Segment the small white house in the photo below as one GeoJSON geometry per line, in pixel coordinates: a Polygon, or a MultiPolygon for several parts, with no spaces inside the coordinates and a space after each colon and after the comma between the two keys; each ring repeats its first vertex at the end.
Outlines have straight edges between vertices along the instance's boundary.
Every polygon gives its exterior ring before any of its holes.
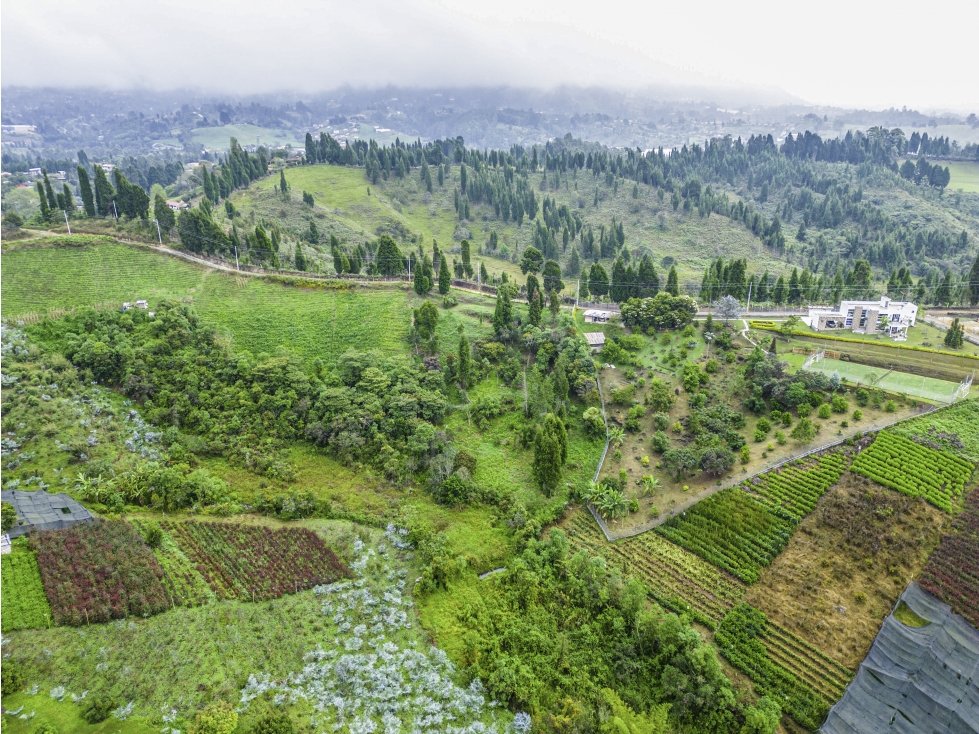
{"type": "Polygon", "coordinates": [[[584,319],[586,323],[606,323],[609,319],[609,312],[591,309],[584,312],[584,319]]]}
{"type": "Polygon", "coordinates": [[[898,340],[906,340],[909,327],[915,326],[918,306],[912,302],[894,301],[883,295],[878,301],[841,301],[839,308],[810,307],[808,317],[803,320],[815,331],[841,330],[848,329],[860,334],[882,334],[898,340]]]}

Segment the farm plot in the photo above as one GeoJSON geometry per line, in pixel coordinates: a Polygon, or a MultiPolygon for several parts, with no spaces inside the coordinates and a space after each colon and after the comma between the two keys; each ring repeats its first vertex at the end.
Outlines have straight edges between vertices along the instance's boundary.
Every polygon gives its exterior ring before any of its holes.
{"type": "Polygon", "coordinates": [[[853,472],[912,497],[922,496],[930,503],[942,510],[951,511],[954,502],[961,494],[974,469],[972,464],[951,454],[926,447],[908,439],[885,431],[880,434],[871,446],[861,452],[851,466],[853,472]]]}
{"type": "Polygon", "coordinates": [[[952,607],[953,612],[961,615],[975,627],[979,628],[979,490],[975,490],[967,497],[965,510],[955,521],[951,532],[942,539],[940,545],[930,557],[918,581],[921,587],[952,607]]]}
{"type": "Polygon", "coordinates": [[[745,490],[761,496],[774,514],[797,523],[813,511],[819,498],[823,496],[829,487],[838,482],[846,468],[846,457],[841,452],[833,452],[820,457],[814,462],[799,462],[779,471],[767,472],[742,485],[745,490]]]}
{"type": "Polygon", "coordinates": [[[749,584],[756,582],[761,568],[769,565],[787,543],[794,527],[794,522],[778,516],[768,509],[768,502],[737,487],[714,494],[656,528],[655,532],[698,555],[709,562],[749,584]]]}
{"type": "Polygon", "coordinates": [[[161,528],[173,537],[220,599],[268,600],[350,576],[348,569],[314,532],[304,528],[290,528],[276,529],[227,523],[189,522],[161,522],[161,528]]]}
{"type": "Polygon", "coordinates": [[[5,633],[12,630],[46,627],[50,624],[51,610],[45,594],[35,554],[25,549],[15,548],[10,554],[4,555],[0,561],[0,575],[2,575],[2,597],[3,601],[2,630],[5,633]]]}
{"type": "Polygon", "coordinates": [[[217,597],[204,578],[174,540],[170,533],[161,530],[158,523],[136,519],[133,523],[145,539],[153,528],[160,529],[160,542],[153,552],[165,572],[165,583],[173,605],[192,607],[215,601],[217,597]]]}
{"type": "Polygon", "coordinates": [[[79,625],[134,616],[146,616],[158,613],[170,607],[171,603],[164,586],[164,571],[148,547],[130,523],[118,520],[80,524],[64,529],[32,534],[30,544],[35,551],[45,592],[52,609],[54,624],[79,625]]]}
{"type": "Polygon", "coordinates": [[[693,619],[713,630],[732,607],[745,595],[745,585],[693,554],[651,533],[647,533],[612,544],[607,543],[591,518],[584,512],[578,512],[571,519],[568,529],[568,537],[573,545],[593,555],[601,556],[625,574],[639,579],[645,583],[651,595],[660,605],[679,613],[689,613],[693,619]]]}

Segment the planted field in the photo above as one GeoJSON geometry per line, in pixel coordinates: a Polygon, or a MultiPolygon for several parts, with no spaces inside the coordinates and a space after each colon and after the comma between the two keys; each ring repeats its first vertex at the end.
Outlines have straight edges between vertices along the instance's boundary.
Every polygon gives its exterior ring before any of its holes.
{"type": "Polygon", "coordinates": [[[952,607],[953,612],[961,615],[975,627],[979,627],[979,490],[975,490],[967,497],[965,510],[955,521],[951,532],[942,538],[940,546],[934,551],[918,580],[919,585],[927,591],[952,607]]]}
{"type": "Polygon", "coordinates": [[[768,472],[752,479],[743,485],[745,489],[762,497],[766,502],[773,513],[797,523],[804,517],[813,511],[819,498],[823,496],[827,489],[838,481],[846,468],[846,458],[841,452],[833,452],[820,457],[814,462],[798,462],[779,471],[768,472]]]}
{"type": "Polygon", "coordinates": [[[173,537],[220,599],[267,600],[332,582],[350,575],[345,566],[314,532],[304,528],[286,528],[274,530],[270,528],[227,523],[191,522],[162,522],[161,528],[173,537]]]}
{"type": "Polygon", "coordinates": [[[925,446],[951,453],[973,462],[979,463],[979,399],[969,399],[956,402],[952,405],[930,414],[890,427],[887,432],[908,438],[925,446]]]}
{"type": "Polygon", "coordinates": [[[75,626],[134,616],[146,616],[158,613],[172,606],[164,586],[164,570],[132,525],[123,521],[97,521],[90,524],[80,524],[64,529],[32,534],[30,544],[37,553],[37,560],[46,595],[51,606],[55,624],[75,626]]]}
{"type": "Polygon", "coordinates": [[[740,601],[746,591],[744,585],[695,555],[649,532],[614,544],[607,543],[594,521],[586,512],[578,512],[573,517],[567,529],[571,543],[593,555],[599,555],[628,575],[643,581],[656,601],[664,607],[680,613],[686,613],[709,628],[714,629],[732,607],[740,601]]]}
{"type": "Polygon", "coordinates": [[[851,467],[852,471],[912,497],[924,497],[928,502],[941,509],[951,511],[954,502],[961,494],[974,469],[972,464],[951,454],[929,448],[903,437],[885,431],[880,433],[874,443],[858,455],[851,467]]]}
{"type": "Polygon", "coordinates": [[[765,501],[751,495],[739,488],[731,488],[710,496],[654,530],[662,536],[695,553],[711,563],[750,584],[757,580],[761,568],[769,565],[786,544],[791,536],[794,523],[770,512],[765,501]]]}
{"type": "MultiPolygon", "coordinates": [[[[204,578],[176,543],[171,535],[161,530],[161,540],[159,546],[154,549],[154,554],[165,571],[165,583],[173,605],[193,607],[216,600],[216,596],[204,578]]],[[[151,528],[159,528],[159,524],[152,521],[132,521],[145,539],[151,528]]]]}
{"type": "Polygon", "coordinates": [[[2,630],[5,633],[11,630],[46,627],[50,624],[51,610],[44,591],[35,554],[26,550],[16,549],[0,559],[0,574],[2,574],[2,599],[3,603],[2,630]]]}
{"type": "Polygon", "coordinates": [[[768,620],[764,632],[759,636],[770,659],[810,686],[830,705],[841,698],[854,673],[800,637],[768,620]]]}

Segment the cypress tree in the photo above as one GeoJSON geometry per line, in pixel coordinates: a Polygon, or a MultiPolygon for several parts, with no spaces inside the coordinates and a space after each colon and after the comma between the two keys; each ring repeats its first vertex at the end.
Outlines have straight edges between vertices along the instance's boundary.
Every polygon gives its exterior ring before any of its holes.
{"type": "Polygon", "coordinates": [[[46,169],[42,169],[44,188],[48,203],[49,209],[53,210],[58,208],[57,200],[50,182],[46,169]]]}
{"type": "Polygon", "coordinates": [[[968,288],[970,305],[974,307],[979,303],[979,254],[976,258],[968,275],[968,288]]]}
{"type": "Polygon", "coordinates": [[[673,296],[679,296],[678,276],[675,265],[673,265],[669,272],[665,291],[673,296]]]}
{"type": "Polygon", "coordinates": [[[461,257],[463,270],[467,279],[471,278],[474,272],[471,263],[471,247],[469,242],[467,239],[463,239],[461,243],[461,257]]]}
{"type": "Polygon", "coordinates": [[[500,287],[497,292],[497,299],[492,321],[495,332],[499,335],[510,326],[512,319],[512,305],[509,294],[509,287],[500,287]]]}
{"type": "Polygon", "coordinates": [[[94,195],[88,174],[84,166],[80,165],[77,168],[80,193],[82,198],[85,214],[89,217],[96,217],[95,200],[94,195]]]}
{"type": "Polygon", "coordinates": [[[438,282],[439,280],[438,287],[439,293],[444,296],[448,294],[451,286],[451,277],[447,262],[447,258],[443,255],[440,259],[440,264],[438,282]]]}
{"type": "Polygon", "coordinates": [[[42,182],[37,180],[36,185],[36,190],[39,196],[40,211],[41,219],[48,220],[50,216],[50,210],[42,182]]]}
{"type": "Polygon", "coordinates": [[[543,308],[543,298],[541,289],[537,288],[529,298],[529,312],[528,321],[535,327],[540,325],[543,308]]]}
{"type": "Polygon", "coordinates": [[[169,232],[174,226],[176,222],[174,213],[170,208],[161,194],[157,193],[155,197],[154,206],[154,215],[162,231],[169,232]]]}
{"type": "Polygon", "coordinates": [[[64,183],[62,196],[64,201],[64,209],[71,217],[75,210],[75,206],[72,192],[67,183],[64,183]]]}
{"type": "Polygon", "coordinates": [[[460,337],[458,349],[457,376],[463,389],[467,389],[472,372],[472,355],[469,340],[463,332],[460,337]]]}
{"type": "Polygon", "coordinates": [[[284,173],[284,168],[280,172],[280,180],[279,185],[280,193],[285,193],[288,191],[288,187],[284,173]]]}
{"type": "Polygon", "coordinates": [[[580,258],[578,252],[577,247],[573,247],[571,253],[568,271],[570,275],[575,276],[579,275],[581,268],[580,258]]]}
{"type": "Polygon", "coordinates": [[[560,479],[562,467],[566,460],[567,452],[567,433],[562,421],[552,413],[548,413],[545,417],[543,424],[536,434],[534,442],[534,457],[532,467],[533,476],[540,489],[548,496],[552,494],[560,479]]]}
{"type": "Polygon", "coordinates": [[[115,196],[115,192],[105,173],[104,169],[99,165],[94,166],[95,182],[95,199],[97,212],[99,216],[108,216],[112,211],[112,202],[115,196]]]}
{"type": "MultiPolygon", "coordinates": [[[[298,271],[307,271],[307,262],[303,253],[301,242],[297,242],[295,248],[294,260],[295,262],[295,269],[298,271]]],[[[274,235],[274,229],[273,231],[273,237],[274,235]]]]}
{"type": "Polygon", "coordinates": [[[794,268],[790,276],[788,290],[788,299],[789,303],[797,305],[801,303],[801,299],[800,280],[797,268],[794,268]]]}

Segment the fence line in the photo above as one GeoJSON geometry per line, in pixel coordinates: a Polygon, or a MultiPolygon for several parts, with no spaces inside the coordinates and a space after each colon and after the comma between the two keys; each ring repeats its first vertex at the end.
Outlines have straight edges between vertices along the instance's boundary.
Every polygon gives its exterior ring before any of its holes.
{"type": "MultiPolygon", "coordinates": [[[[927,324],[946,332],[950,327],[942,322],[928,316],[923,316],[922,320],[927,324]]],[[[963,331],[963,339],[966,341],[979,346],[979,335],[975,335],[969,332],[963,331]]]]}
{"type": "Polygon", "coordinates": [[[918,418],[949,406],[930,406],[929,408],[911,416],[894,420],[881,426],[873,426],[865,431],[858,431],[852,436],[842,438],[832,442],[786,458],[773,465],[765,467],[747,475],[732,477],[727,481],[709,488],[654,519],[633,527],[615,531],[611,530],[589,503],[588,509],[596,520],[606,539],[610,543],[633,537],[649,531],[710,496],[724,490],[738,485],[768,472],[774,471],[790,463],[834,448],[843,444],[857,435],[866,435],[876,433],[905,421],[918,418]]]}

